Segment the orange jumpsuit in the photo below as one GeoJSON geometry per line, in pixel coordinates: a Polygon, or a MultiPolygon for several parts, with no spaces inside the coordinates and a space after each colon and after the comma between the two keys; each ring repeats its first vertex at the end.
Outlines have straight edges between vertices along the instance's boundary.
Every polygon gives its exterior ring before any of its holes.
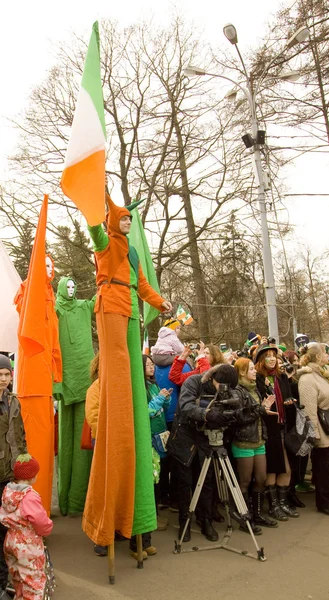
{"type": "MultiPolygon", "coordinates": [[[[58,320],[54,309],[55,298],[50,279],[46,275],[46,296],[45,309],[39,317],[44,323],[44,337],[45,347],[44,351],[28,357],[20,344],[18,354],[18,366],[17,393],[21,406],[21,411],[25,429],[28,452],[39,461],[40,469],[34,488],[40,494],[43,505],[49,516],[51,505],[53,468],[54,462],[54,411],[52,399],[52,382],[61,382],[62,364],[58,330],[58,320]]],[[[19,313],[21,312],[27,281],[21,284],[14,301],[19,313]]]]}

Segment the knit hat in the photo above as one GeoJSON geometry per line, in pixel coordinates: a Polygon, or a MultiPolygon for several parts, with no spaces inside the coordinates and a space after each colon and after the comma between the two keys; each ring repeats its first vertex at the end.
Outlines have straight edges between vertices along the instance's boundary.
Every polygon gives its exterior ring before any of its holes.
{"type": "Polygon", "coordinates": [[[269,343],[264,343],[259,346],[254,355],[253,360],[255,364],[258,362],[262,353],[268,350],[272,350],[278,354],[278,350],[277,346],[268,344],[269,343]]]}
{"type": "Polygon", "coordinates": [[[231,388],[235,388],[238,383],[238,375],[236,369],[230,365],[226,364],[219,364],[212,367],[207,371],[202,374],[201,382],[204,383],[210,379],[214,379],[219,383],[229,384],[231,388]]]}
{"type": "Polygon", "coordinates": [[[8,369],[12,374],[12,367],[10,359],[6,356],[2,354],[0,354],[0,369],[8,369]]]}
{"type": "Polygon", "coordinates": [[[170,328],[170,329],[174,330],[179,326],[182,324],[176,319],[170,318],[171,319],[167,319],[164,323],[164,327],[170,328]]]}
{"type": "Polygon", "coordinates": [[[254,332],[249,332],[247,336],[246,344],[250,347],[251,346],[257,344],[260,340],[261,339],[259,334],[257,334],[254,332]]]}
{"type": "Polygon", "coordinates": [[[17,457],[16,462],[13,469],[15,478],[17,480],[28,480],[32,479],[36,476],[40,469],[38,461],[29,454],[21,454],[17,457]]]}

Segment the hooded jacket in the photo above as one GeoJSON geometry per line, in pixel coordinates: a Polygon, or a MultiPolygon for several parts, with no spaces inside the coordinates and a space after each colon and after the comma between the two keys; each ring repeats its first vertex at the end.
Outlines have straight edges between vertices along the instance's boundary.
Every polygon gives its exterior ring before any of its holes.
{"type": "Polygon", "coordinates": [[[179,340],[175,331],[167,327],[161,327],[158,333],[158,338],[156,344],[152,347],[151,352],[152,356],[157,354],[164,355],[164,354],[175,355],[180,354],[184,349],[184,345],[179,340]]]}
{"type": "Polygon", "coordinates": [[[128,237],[120,231],[120,219],[125,216],[131,216],[129,210],[125,207],[119,207],[115,205],[108,195],[107,199],[110,209],[107,218],[108,234],[104,232],[101,224],[93,227],[87,226],[93,242],[96,265],[96,280],[98,289],[95,307],[95,312],[100,311],[100,301],[102,301],[104,313],[112,313],[139,319],[138,296],[144,301],[157,308],[160,312],[164,311],[162,304],[165,300],[149,285],[141,267],[136,249],[129,244],[128,237]]]}
{"type": "Polygon", "coordinates": [[[0,509],[0,522],[10,530],[20,531],[28,537],[36,533],[39,536],[48,536],[52,530],[53,523],[47,516],[47,514],[41,503],[41,498],[33,489],[30,485],[23,483],[9,483],[5,488],[2,497],[2,505],[0,509]]]}
{"type": "Polygon", "coordinates": [[[316,363],[311,362],[307,366],[303,367],[297,371],[298,387],[301,405],[304,405],[304,410],[306,414],[310,419],[315,429],[315,433],[316,441],[315,446],[321,448],[329,447],[329,436],[324,433],[317,416],[317,409],[329,410],[329,380],[321,374],[320,366],[316,363]]]}
{"type": "Polygon", "coordinates": [[[86,396],[86,392],[91,383],[89,373],[89,365],[94,356],[92,337],[91,321],[95,304],[95,296],[90,300],[81,300],[76,298],[76,293],[77,285],[72,277],[62,277],[59,282],[57,291],[55,308],[59,323],[59,338],[63,363],[62,383],[54,385],[53,393],[61,399],[63,398],[65,405],[71,404],[84,401],[86,396]],[[68,294],[67,285],[68,281],[73,281],[75,287],[73,297],[69,298],[68,294]]]}

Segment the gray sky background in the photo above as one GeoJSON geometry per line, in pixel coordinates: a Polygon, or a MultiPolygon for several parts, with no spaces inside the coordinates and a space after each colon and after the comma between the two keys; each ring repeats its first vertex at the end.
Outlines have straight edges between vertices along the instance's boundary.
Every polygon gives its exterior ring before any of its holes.
{"type": "MultiPolygon", "coordinates": [[[[229,45],[222,32],[223,25],[232,21],[238,30],[240,50],[244,51],[251,47],[255,47],[262,36],[264,25],[283,3],[275,0],[231,0],[225,3],[213,0],[179,0],[175,2],[147,0],[124,0],[114,3],[107,0],[93,0],[89,2],[70,0],[58,0],[52,3],[39,0],[9,2],[4,0],[0,4],[0,20],[1,24],[0,47],[2,81],[0,99],[0,181],[10,177],[5,158],[14,150],[18,135],[8,122],[26,107],[30,92],[46,75],[47,70],[55,63],[56,42],[69,40],[74,30],[78,34],[90,33],[92,23],[97,19],[107,18],[116,19],[123,25],[128,25],[140,19],[150,20],[151,15],[156,23],[166,24],[175,12],[184,16],[187,21],[192,21],[204,31],[204,38],[212,43],[229,45]]],[[[291,223],[296,226],[293,242],[295,249],[305,245],[311,245],[316,252],[322,252],[328,248],[329,197],[310,197],[286,198],[291,223]]],[[[291,194],[310,193],[324,194],[328,193],[327,175],[329,158],[327,154],[300,158],[294,167],[286,170],[284,182],[291,194]]],[[[289,0],[290,6],[294,0],[289,0]]]]}

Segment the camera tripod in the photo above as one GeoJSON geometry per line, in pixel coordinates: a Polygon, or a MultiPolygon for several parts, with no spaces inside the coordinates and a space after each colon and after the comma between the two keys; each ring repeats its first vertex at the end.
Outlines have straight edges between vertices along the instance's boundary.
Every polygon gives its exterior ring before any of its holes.
{"type": "Polygon", "coordinates": [[[262,561],[266,561],[263,547],[259,548],[250,524],[250,515],[227,453],[223,445],[223,434],[222,430],[205,430],[204,434],[208,435],[210,448],[209,452],[204,461],[196,487],[189,507],[188,518],[186,522],[181,536],[179,540],[175,542],[175,547],[174,554],[199,551],[199,550],[224,549],[245,556],[262,561]],[[219,544],[214,544],[202,547],[194,546],[191,548],[182,549],[182,542],[186,531],[190,523],[196,508],[205,480],[211,462],[213,463],[218,493],[220,501],[225,508],[227,521],[227,529],[219,544]],[[231,514],[235,515],[237,521],[246,525],[255,546],[257,554],[252,554],[246,551],[228,546],[233,531],[231,518],[231,514]],[[235,509],[230,511],[230,498],[229,494],[230,492],[235,509]]]}

